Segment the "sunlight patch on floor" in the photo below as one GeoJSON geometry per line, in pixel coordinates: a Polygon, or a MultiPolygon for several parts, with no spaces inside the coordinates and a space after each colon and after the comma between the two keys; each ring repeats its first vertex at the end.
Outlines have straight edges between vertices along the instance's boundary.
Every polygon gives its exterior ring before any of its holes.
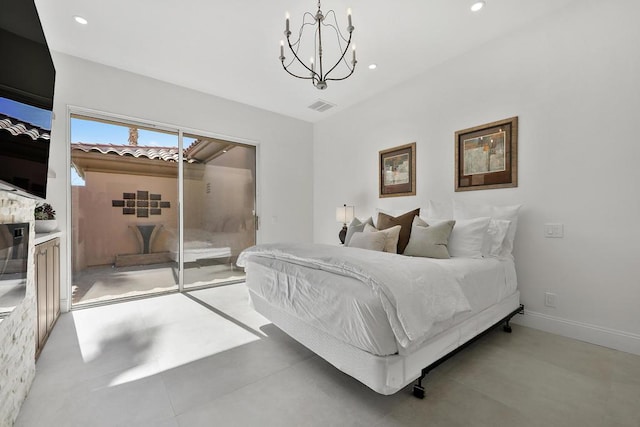
{"type": "Polygon", "coordinates": [[[87,364],[101,363],[106,360],[115,360],[129,366],[111,380],[108,386],[115,386],[144,378],[257,341],[266,336],[259,328],[269,322],[261,316],[251,311],[247,314],[248,295],[245,284],[227,286],[191,292],[207,299],[204,304],[197,302],[185,295],[174,294],[74,311],[72,314],[77,334],[77,338],[83,362],[87,364]]]}

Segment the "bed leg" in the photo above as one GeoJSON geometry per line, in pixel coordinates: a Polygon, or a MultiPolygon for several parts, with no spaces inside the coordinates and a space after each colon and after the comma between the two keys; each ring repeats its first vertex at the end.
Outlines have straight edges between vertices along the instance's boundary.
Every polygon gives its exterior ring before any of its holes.
{"type": "Polygon", "coordinates": [[[421,376],[416,380],[417,382],[413,387],[413,393],[414,397],[421,399],[424,399],[425,395],[425,390],[423,386],[422,385],[422,381],[425,377],[427,373],[423,368],[421,376]]]}
{"type": "Polygon", "coordinates": [[[503,331],[507,333],[511,333],[512,329],[509,323],[512,318],[517,314],[524,314],[524,307],[521,303],[519,307],[519,308],[513,312],[505,319],[505,323],[503,326],[503,331]]]}

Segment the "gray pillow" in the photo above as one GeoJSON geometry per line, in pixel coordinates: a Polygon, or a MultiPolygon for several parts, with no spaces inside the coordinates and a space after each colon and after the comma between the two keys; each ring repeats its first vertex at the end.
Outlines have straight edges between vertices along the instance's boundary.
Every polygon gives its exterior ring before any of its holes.
{"type": "Polygon", "coordinates": [[[349,246],[350,240],[355,232],[363,232],[366,224],[373,226],[373,221],[371,217],[370,217],[363,222],[358,219],[359,218],[354,218],[347,228],[347,233],[345,239],[345,243],[344,241],[345,246],[349,246]]]}
{"type": "Polygon", "coordinates": [[[374,227],[366,223],[364,231],[366,233],[372,232],[373,233],[379,233],[384,235],[386,240],[385,246],[383,251],[386,252],[397,254],[398,245],[399,237],[401,230],[401,226],[397,225],[383,230],[378,230],[374,227]]]}
{"type": "Polygon", "coordinates": [[[353,247],[377,251],[383,251],[386,243],[386,236],[382,233],[376,233],[354,232],[352,235],[348,246],[353,247]]]}
{"type": "Polygon", "coordinates": [[[445,221],[429,227],[428,224],[419,218],[415,216],[412,226],[409,242],[405,248],[404,255],[420,257],[425,257],[442,259],[446,259],[450,258],[447,246],[451,232],[455,224],[454,220],[445,221]]]}

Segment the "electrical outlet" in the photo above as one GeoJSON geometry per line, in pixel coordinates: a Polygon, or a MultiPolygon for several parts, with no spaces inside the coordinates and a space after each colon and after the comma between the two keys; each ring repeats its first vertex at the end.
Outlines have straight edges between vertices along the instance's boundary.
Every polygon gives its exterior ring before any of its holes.
{"type": "Polygon", "coordinates": [[[554,308],[556,307],[556,303],[557,295],[553,293],[546,292],[544,295],[545,296],[544,305],[548,307],[554,308]]]}

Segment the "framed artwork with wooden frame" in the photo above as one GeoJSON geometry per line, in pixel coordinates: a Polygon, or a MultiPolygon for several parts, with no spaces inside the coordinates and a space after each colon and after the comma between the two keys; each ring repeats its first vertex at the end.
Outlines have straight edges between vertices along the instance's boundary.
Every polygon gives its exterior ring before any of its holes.
{"type": "Polygon", "coordinates": [[[410,144],[379,151],[379,198],[389,197],[408,196],[416,195],[416,142],[410,144]]]}
{"type": "Polygon", "coordinates": [[[510,118],[455,132],[455,192],[463,191],[517,187],[518,129],[518,117],[510,118]]]}

